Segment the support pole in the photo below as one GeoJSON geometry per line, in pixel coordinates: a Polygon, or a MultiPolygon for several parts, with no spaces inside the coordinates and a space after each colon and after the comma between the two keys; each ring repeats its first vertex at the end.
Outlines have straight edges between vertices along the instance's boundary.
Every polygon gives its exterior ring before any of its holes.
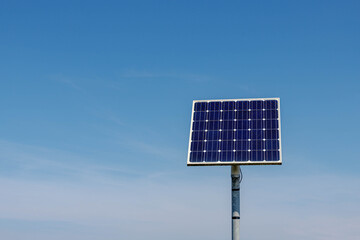
{"type": "Polygon", "coordinates": [[[232,166],[231,167],[232,189],[232,240],[240,240],[240,187],[241,175],[240,166],[238,165],[234,165],[232,166]]]}

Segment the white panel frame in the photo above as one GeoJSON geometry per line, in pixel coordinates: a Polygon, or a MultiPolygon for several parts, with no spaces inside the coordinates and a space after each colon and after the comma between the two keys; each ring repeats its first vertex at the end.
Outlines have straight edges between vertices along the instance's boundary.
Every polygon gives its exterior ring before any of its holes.
{"type": "Polygon", "coordinates": [[[190,166],[211,166],[234,165],[281,165],[282,163],[282,155],[281,132],[281,125],[280,102],[280,98],[248,98],[244,99],[224,99],[202,100],[194,100],[192,106],[192,111],[190,127],[189,142],[188,148],[187,165],[190,166]],[[213,102],[236,101],[253,101],[255,100],[277,100],[278,104],[278,108],[279,134],[279,155],[280,159],[277,161],[259,161],[229,162],[219,162],[221,161],[215,162],[190,162],[191,137],[192,130],[193,124],[194,111],[194,107],[195,103],[200,102],[213,102]]]}

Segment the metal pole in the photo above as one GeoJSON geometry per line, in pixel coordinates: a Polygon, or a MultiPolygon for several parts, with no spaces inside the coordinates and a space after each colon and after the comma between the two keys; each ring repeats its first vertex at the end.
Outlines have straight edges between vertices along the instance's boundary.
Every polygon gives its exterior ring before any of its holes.
{"type": "Polygon", "coordinates": [[[235,165],[231,166],[232,189],[232,240],[240,240],[240,189],[241,173],[239,165],[235,165]]]}

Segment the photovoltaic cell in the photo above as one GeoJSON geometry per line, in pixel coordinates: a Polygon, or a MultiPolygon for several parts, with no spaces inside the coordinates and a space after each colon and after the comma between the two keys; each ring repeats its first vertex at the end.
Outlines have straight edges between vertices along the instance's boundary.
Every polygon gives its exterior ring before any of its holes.
{"type": "Polygon", "coordinates": [[[193,108],[188,159],[188,165],[220,165],[243,164],[281,164],[280,114],[279,105],[279,99],[273,98],[271,99],[248,99],[226,100],[194,101],[193,108]]]}

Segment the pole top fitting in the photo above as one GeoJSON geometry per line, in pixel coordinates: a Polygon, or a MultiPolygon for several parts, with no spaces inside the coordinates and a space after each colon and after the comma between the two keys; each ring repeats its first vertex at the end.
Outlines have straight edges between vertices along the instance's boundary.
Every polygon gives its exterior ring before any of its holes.
{"type": "Polygon", "coordinates": [[[240,175],[240,166],[238,165],[232,165],[231,168],[231,175],[240,175]]]}

